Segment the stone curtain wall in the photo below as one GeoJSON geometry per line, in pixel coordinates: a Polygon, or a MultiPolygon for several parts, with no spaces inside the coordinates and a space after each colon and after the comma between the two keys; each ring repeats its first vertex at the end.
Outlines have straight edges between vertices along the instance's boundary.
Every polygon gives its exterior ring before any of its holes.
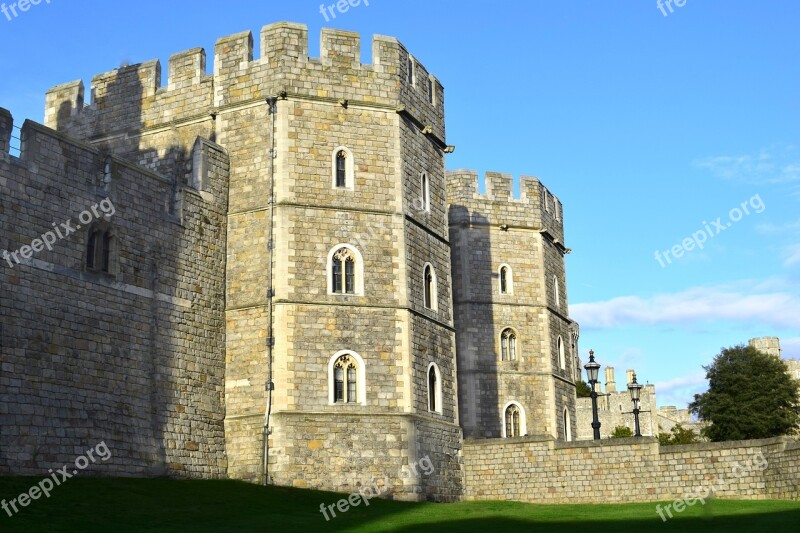
{"type": "Polygon", "coordinates": [[[0,109],[0,252],[30,245],[55,224],[70,220],[74,230],[21,264],[0,264],[0,474],[37,475],[71,462],[84,451],[104,441],[112,457],[89,468],[100,475],[171,475],[185,477],[224,477],[227,467],[224,444],[224,293],[228,158],[217,145],[198,139],[197,156],[205,162],[202,177],[198,169],[192,179],[199,187],[186,186],[117,158],[112,159],[110,183],[103,174],[107,156],[100,151],[28,120],[21,130],[23,145],[19,158],[6,153],[10,114],[0,109]],[[110,273],[96,272],[86,267],[88,229],[78,215],[108,197],[115,209],[105,222],[113,234],[110,273]]]}
{"type": "Polygon", "coordinates": [[[716,497],[734,499],[797,499],[800,495],[800,443],[785,437],[758,440],[662,447],[652,438],[608,440],[597,444],[593,442],[556,442],[546,436],[497,440],[467,441],[464,446],[465,496],[467,500],[515,500],[539,503],[603,503],[674,500],[697,492],[700,487],[714,486],[716,497]],[[766,469],[760,470],[765,461],[766,469]]]}

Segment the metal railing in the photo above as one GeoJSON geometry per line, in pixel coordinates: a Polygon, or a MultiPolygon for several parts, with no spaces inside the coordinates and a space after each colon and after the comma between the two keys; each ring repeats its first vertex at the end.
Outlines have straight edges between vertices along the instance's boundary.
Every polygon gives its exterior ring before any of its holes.
{"type": "Polygon", "coordinates": [[[22,134],[20,126],[12,126],[12,130],[10,139],[9,154],[15,157],[20,157],[21,152],[22,140],[22,134]]]}

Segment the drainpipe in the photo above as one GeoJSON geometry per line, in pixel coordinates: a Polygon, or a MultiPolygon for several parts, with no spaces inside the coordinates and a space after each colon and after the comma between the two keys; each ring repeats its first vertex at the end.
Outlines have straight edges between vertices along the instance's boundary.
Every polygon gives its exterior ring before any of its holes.
{"type": "Polygon", "coordinates": [[[274,162],[277,155],[275,137],[276,133],[277,97],[272,96],[265,99],[269,106],[269,112],[272,118],[271,147],[269,151],[270,159],[269,189],[270,193],[269,202],[269,213],[267,233],[268,238],[267,242],[269,267],[267,294],[269,313],[269,318],[267,342],[268,378],[265,387],[267,394],[267,402],[263,430],[263,448],[264,452],[263,459],[264,485],[270,485],[269,468],[269,437],[271,433],[270,420],[274,387],[273,376],[273,363],[274,337],[273,318],[274,308],[273,262],[274,244],[273,238],[274,228],[274,201],[275,197],[274,182],[274,162]]]}

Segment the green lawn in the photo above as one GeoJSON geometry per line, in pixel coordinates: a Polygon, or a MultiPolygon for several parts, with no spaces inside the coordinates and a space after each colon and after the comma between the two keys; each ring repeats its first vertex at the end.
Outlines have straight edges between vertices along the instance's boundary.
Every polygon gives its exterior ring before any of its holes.
{"type": "MultiPolygon", "coordinates": [[[[512,502],[468,502],[456,504],[411,503],[371,500],[369,506],[360,505],[326,522],[320,511],[320,504],[335,504],[343,495],[323,492],[272,487],[267,488],[234,481],[180,481],[164,479],[118,479],[74,478],[53,490],[49,499],[40,498],[10,517],[0,509],[0,531],[215,531],[313,532],[318,531],[489,531],[493,533],[512,531],[556,531],[607,532],[672,531],[778,532],[800,530],[800,501],[711,501],[704,506],[694,505],[664,524],[656,513],[654,504],[600,505],[537,505],[512,502]]],[[[0,499],[10,500],[37,483],[39,478],[0,478],[0,499]]]]}

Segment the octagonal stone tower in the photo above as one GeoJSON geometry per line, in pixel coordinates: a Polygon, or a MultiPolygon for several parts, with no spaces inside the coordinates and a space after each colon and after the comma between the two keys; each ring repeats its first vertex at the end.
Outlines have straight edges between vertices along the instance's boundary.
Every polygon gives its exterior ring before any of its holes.
{"type": "Polygon", "coordinates": [[[574,440],[576,436],[575,389],[577,358],[578,325],[568,317],[564,255],[570,251],[564,245],[563,206],[537,178],[521,177],[521,198],[514,198],[511,175],[487,172],[485,194],[478,194],[478,175],[475,171],[459,170],[448,173],[449,218],[454,282],[454,304],[456,316],[460,416],[466,438],[491,438],[546,434],[561,440],[574,440]]]}
{"type": "Polygon", "coordinates": [[[375,483],[393,498],[453,500],[461,494],[462,482],[449,240],[446,211],[444,93],[441,84],[393,38],[374,36],[372,64],[361,64],[359,35],[348,32],[323,29],[319,58],[309,58],[307,28],[301,25],[278,22],[261,30],[261,59],[253,58],[253,36],[247,31],[217,41],[212,75],[207,75],[205,50],[193,49],[170,57],[167,87],[162,87],[159,61],[124,67],[93,78],[91,105],[85,106],[81,81],[56,87],[47,94],[46,124],[174,179],[178,190],[187,167],[205,164],[190,155],[194,138],[205,137],[224,147],[230,158],[225,309],[226,313],[225,439],[230,477],[287,485],[349,491],[375,483]],[[432,469],[408,468],[428,458],[432,469]]]}

